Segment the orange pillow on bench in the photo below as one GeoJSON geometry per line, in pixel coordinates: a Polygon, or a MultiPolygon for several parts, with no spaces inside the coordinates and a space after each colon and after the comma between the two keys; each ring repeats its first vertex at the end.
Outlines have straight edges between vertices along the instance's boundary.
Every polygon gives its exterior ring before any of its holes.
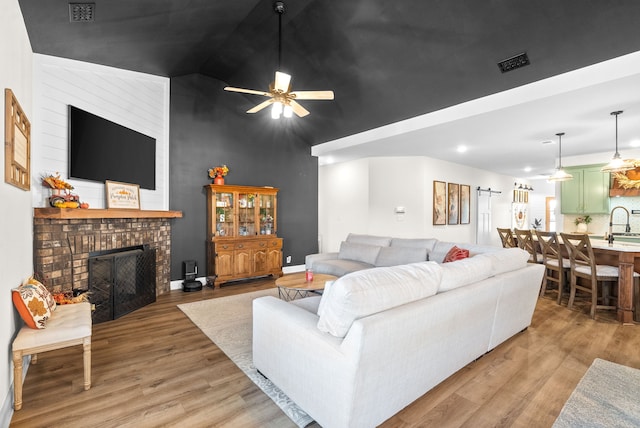
{"type": "Polygon", "coordinates": [[[463,249],[456,246],[453,246],[448,252],[445,257],[443,261],[443,263],[451,262],[464,259],[469,257],[469,250],[463,249]]]}
{"type": "Polygon", "coordinates": [[[21,317],[27,326],[34,329],[42,329],[46,327],[46,321],[50,318],[51,314],[50,301],[52,301],[55,306],[55,302],[46,288],[38,282],[37,284],[29,282],[17,288],[12,290],[12,300],[21,317]]]}

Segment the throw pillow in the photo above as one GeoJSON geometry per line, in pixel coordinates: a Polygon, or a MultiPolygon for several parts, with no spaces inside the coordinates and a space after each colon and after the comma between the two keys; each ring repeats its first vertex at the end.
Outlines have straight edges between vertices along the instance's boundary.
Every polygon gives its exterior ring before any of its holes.
{"type": "Polygon", "coordinates": [[[338,256],[339,259],[353,260],[374,265],[375,262],[381,247],[372,245],[352,243],[344,241],[341,244],[338,256]]]}
{"type": "Polygon", "coordinates": [[[12,300],[21,317],[27,326],[34,329],[42,329],[46,327],[46,321],[50,318],[51,314],[46,298],[38,287],[30,284],[26,284],[12,290],[12,300]]]}
{"type": "Polygon", "coordinates": [[[24,283],[26,284],[35,286],[39,291],[41,295],[45,298],[48,306],[51,312],[55,311],[56,307],[56,302],[53,296],[46,287],[46,286],[32,276],[24,283]]]}
{"type": "Polygon", "coordinates": [[[451,262],[464,259],[469,257],[469,250],[463,249],[456,246],[453,246],[448,252],[445,257],[443,261],[443,263],[451,262]]]}
{"type": "Polygon", "coordinates": [[[427,260],[427,248],[396,247],[381,247],[375,262],[375,266],[379,267],[392,266],[421,262],[427,260]]]}

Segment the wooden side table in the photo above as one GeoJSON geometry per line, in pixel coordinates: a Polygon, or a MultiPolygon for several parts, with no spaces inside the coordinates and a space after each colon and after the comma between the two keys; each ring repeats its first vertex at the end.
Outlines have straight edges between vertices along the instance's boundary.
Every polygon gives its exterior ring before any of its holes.
{"type": "Polygon", "coordinates": [[[278,288],[278,292],[279,298],[286,301],[290,301],[299,298],[307,297],[311,294],[321,294],[327,281],[332,281],[337,279],[336,276],[324,274],[314,274],[312,281],[306,281],[306,272],[301,272],[299,273],[288,274],[276,279],[275,283],[278,288]]]}

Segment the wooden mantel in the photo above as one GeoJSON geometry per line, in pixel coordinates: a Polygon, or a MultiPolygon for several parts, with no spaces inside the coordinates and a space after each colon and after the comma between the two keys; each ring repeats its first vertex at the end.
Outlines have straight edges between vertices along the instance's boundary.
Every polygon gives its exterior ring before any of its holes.
{"type": "Polygon", "coordinates": [[[70,208],[55,208],[34,208],[34,218],[61,219],[84,219],[107,218],[182,218],[182,211],[160,210],[115,209],[92,209],[70,208]]]}

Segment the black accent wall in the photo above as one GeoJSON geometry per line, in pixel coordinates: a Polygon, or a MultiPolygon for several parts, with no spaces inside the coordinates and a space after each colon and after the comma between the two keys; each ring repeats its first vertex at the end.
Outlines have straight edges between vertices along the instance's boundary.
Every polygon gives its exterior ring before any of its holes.
{"type": "Polygon", "coordinates": [[[304,118],[272,120],[268,110],[251,115],[244,112],[265,99],[258,96],[246,96],[223,91],[224,83],[198,73],[171,79],[170,122],[170,209],[183,211],[183,218],[173,220],[171,239],[171,280],[181,280],[183,260],[197,260],[200,277],[211,273],[206,272],[206,197],[203,186],[212,182],[206,173],[209,168],[226,163],[230,170],[225,179],[226,184],[272,186],[280,189],[278,196],[278,236],[284,239],[283,254],[283,266],[304,264],[305,255],[317,252],[318,220],[318,171],[317,158],[311,156],[309,140],[304,135],[304,118]],[[290,264],[284,263],[287,255],[293,256],[290,264]]]}

